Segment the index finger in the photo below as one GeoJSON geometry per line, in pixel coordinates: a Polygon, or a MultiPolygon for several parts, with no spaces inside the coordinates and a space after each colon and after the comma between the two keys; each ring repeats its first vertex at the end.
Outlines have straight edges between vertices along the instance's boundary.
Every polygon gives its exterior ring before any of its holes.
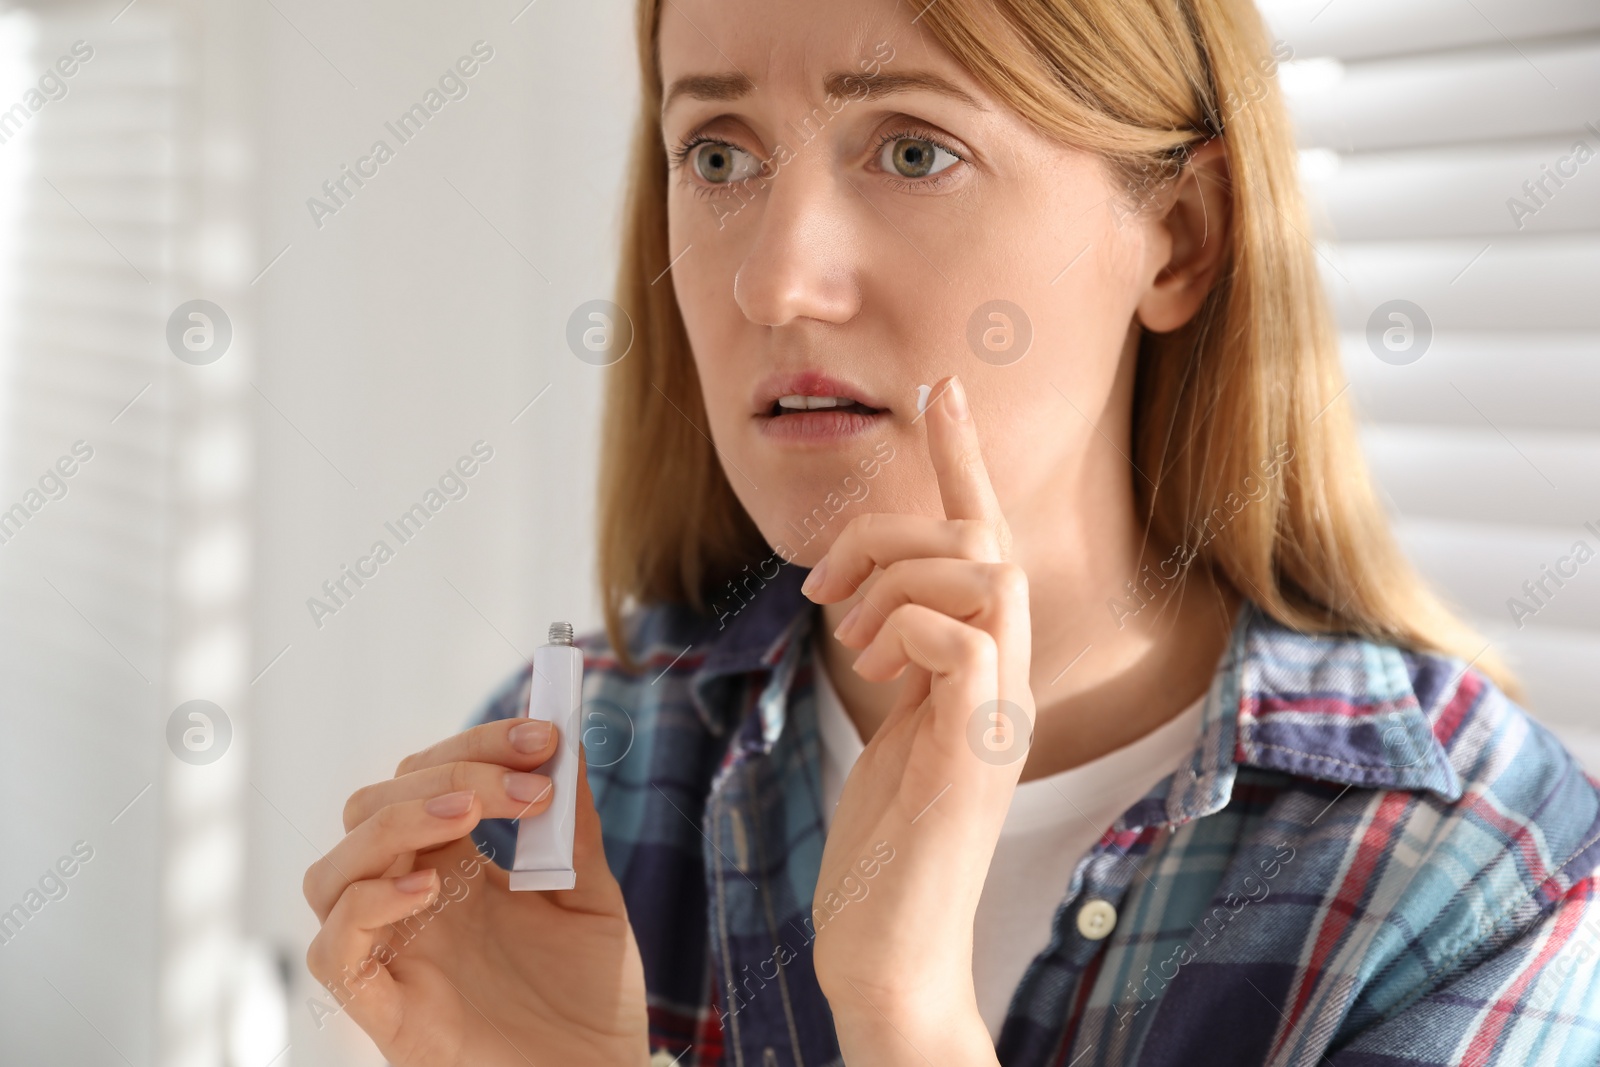
{"type": "Polygon", "coordinates": [[[1009,545],[1008,531],[983,460],[976,429],[962,384],[953,374],[937,384],[925,413],[929,454],[933,464],[947,518],[981,520],[995,529],[997,541],[1005,548],[1009,545]]]}

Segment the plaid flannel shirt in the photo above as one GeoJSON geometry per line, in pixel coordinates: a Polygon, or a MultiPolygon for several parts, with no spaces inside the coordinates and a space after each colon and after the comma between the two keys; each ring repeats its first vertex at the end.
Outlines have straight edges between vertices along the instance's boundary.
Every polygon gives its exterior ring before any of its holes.
{"type": "MultiPolygon", "coordinates": [[[[1190,762],[1129,809],[1076,866],[1053,921],[1053,937],[1024,971],[996,1046],[1006,1067],[1240,1064],[1306,1065],[1589,1064],[1600,1062],[1600,926],[1595,873],[1600,861],[1600,787],[1550,734],[1465,662],[1348,637],[1300,635],[1246,604],[1205,702],[1201,738],[1190,762]]],[[[819,748],[808,644],[817,612],[797,591],[803,572],[787,566],[734,616],[711,620],[676,607],[648,608],[630,621],[632,652],[648,666],[640,675],[621,672],[601,638],[585,638],[585,747],[609,865],[621,885],[643,960],[656,1061],[688,1067],[824,1067],[842,1062],[828,1006],[812,969],[813,903],[823,844],[819,748]]],[[[473,722],[518,715],[530,677],[523,667],[491,697],[473,722]]],[[[509,864],[516,823],[486,820],[474,836],[509,864]]],[[[929,1063],[945,1063],[939,1048],[919,1048],[929,1063]]]]}

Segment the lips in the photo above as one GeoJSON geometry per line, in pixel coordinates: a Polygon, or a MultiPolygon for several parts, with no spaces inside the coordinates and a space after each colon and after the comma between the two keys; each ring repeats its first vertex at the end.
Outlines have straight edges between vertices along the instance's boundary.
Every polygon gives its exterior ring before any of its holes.
{"type": "Polygon", "coordinates": [[[752,399],[753,414],[762,433],[768,437],[792,443],[821,445],[857,436],[894,416],[879,397],[856,384],[815,372],[771,375],[758,384],[752,399]]]}
{"type": "Polygon", "coordinates": [[[798,417],[818,412],[866,415],[874,415],[886,412],[886,405],[867,390],[850,382],[815,372],[769,376],[758,385],[753,398],[754,414],[773,418],[798,417]]]}

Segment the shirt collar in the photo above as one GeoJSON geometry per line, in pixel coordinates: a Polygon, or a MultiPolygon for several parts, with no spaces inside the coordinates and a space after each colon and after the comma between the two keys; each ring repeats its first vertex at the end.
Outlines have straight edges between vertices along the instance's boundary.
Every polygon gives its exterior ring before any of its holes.
{"type": "MultiPolygon", "coordinates": [[[[809,570],[788,564],[777,564],[776,574],[770,578],[758,571],[761,584],[734,612],[721,614],[702,662],[690,679],[690,696],[696,711],[709,730],[719,735],[760,710],[769,700],[748,708],[739,706],[742,681],[748,676],[772,672],[776,666],[789,662],[791,669],[780,671],[768,682],[782,682],[785,690],[792,673],[793,654],[806,641],[815,605],[799,591],[809,570]]],[[[763,744],[768,749],[781,730],[784,700],[764,712],[772,737],[763,744]]]]}
{"type": "Polygon", "coordinates": [[[1205,698],[1200,740],[1188,765],[1156,786],[1112,827],[1118,831],[1159,824],[1178,825],[1223,809],[1229,802],[1239,767],[1254,767],[1351,787],[1432,791],[1448,802],[1460,798],[1463,786],[1434,730],[1446,708],[1478,683],[1463,684],[1464,666],[1452,684],[1429,683],[1421,694],[1412,682],[1416,655],[1351,634],[1305,634],[1283,626],[1247,600],[1241,606],[1229,644],[1205,698]]]}
{"type": "Polygon", "coordinates": [[[1451,802],[1460,798],[1464,787],[1439,736],[1448,736],[1450,725],[1482,692],[1485,682],[1468,671],[1469,665],[1445,656],[1420,654],[1351,634],[1302,634],[1277,622],[1252,605],[1235,642],[1238,652],[1235,758],[1237,762],[1349,785],[1383,789],[1428,790],[1451,802]]]}
{"type": "MultiPolygon", "coordinates": [[[[1451,802],[1464,790],[1434,727],[1462,698],[1471,699],[1482,685],[1454,660],[1421,665],[1416,654],[1350,634],[1304,634],[1279,624],[1248,600],[1239,609],[1230,642],[1206,695],[1199,742],[1189,765],[1164,781],[1119,820],[1116,828],[1157,823],[1180,824],[1221,809],[1229,802],[1238,767],[1251,766],[1349,786],[1430,791],[1451,802]]],[[[724,626],[690,682],[695,710],[716,734],[736,727],[740,749],[769,751],[782,732],[789,691],[810,633],[816,607],[799,592],[807,570],[784,564],[724,626]]]]}

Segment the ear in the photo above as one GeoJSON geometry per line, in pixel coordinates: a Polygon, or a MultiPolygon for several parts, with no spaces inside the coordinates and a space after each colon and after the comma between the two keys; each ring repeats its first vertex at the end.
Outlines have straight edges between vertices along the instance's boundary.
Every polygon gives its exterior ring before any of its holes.
{"type": "Polygon", "coordinates": [[[1177,177],[1148,222],[1151,238],[1147,243],[1146,266],[1152,281],[1136,307],[1137,318],[1145,328],[1157,333],[1173,331],[1188,322],[1198,312],[1215,281],[1229,243],[1231,224],[1230,171],[1224,141],[1219,135],[1189,153],[1181,174],[1177,177]]]}

